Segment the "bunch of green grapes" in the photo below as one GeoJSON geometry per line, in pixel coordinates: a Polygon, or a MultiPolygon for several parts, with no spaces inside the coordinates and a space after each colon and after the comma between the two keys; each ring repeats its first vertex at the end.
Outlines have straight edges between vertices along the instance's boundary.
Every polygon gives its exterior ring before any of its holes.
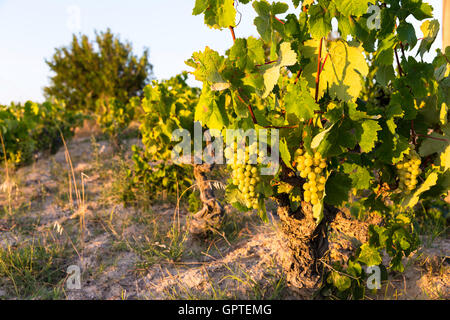
{"type": "MultiPolygon", "coordinates": [[[[257,189],[260,178],[259,172],[257,164],[251,164],[250,161],[253,153],[256,157],[257,144],[255,143],[250,146],[246,146],[245,151],[243,149],[239,149],[234,154],[232,149],[228,147],[225,150],[225,158],[229,161],[232,159],[231,163],[232,173],[232,183],[237,186],[245,200],[247,208],[259,209],[257,189]]],[[[261,164],[261,157],[257,155],[256,162],[261,164]]],[[[236,149],[236,143],[234,148],[236,149]]]]}
{"type": "Polygon", "coordinates": [[[420,168],[421,161],[420,157],[414,150],[410,150],[408,154],[404,158],[401,162],[397,163],[396,166],[400,180],[399,189],[408,194],[416,188],[417,182],[417,177],[422,172],[420,168]]]}
{"type": "Polygon", "coordinates": [[[303,198],[305,202],[309,202],[313,205],[318,204],[323,198],[326,180],[326,171],[327,165],[326,160],[322,158],[321,154],[317,152],[313,155],[303,151],[302,149],[298,149],[295,154],[295,160],[297,164],[297,169],[301,177],[307,180],[303,185],[304,192],[303,194],[303,198]]]}

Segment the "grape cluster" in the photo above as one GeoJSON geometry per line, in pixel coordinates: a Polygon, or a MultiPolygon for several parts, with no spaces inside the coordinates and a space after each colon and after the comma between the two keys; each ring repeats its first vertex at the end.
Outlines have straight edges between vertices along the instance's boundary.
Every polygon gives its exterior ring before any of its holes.
{"type": "Polygon", "coordinates": [[[400,191],[401,190],[407,194],[416,188],[417,182],[417,177],[422,172],[420,168],[421,161],[420,157],[414,150],[410,150],[410,152],[406,155],[402,161],[396,164],[396,166],[400,180],[399,187],[400,191]]]}
{"type": "MultiPolygon", "coordinates": [[[[237,186],[244,198],[248,208],[257,209],[259,208],[258,200],[257,187],[260,180],[259,170],[257,164],[250,164],[250,158],[252,154],[256,155],[257,148],[257,144],[255,143],[249,146],[251,147],[246,146],[245,151],[243,149],[239,149],[234,154],[232,149],[228,147],[225,150],[225,156],[227,160],[234,159],[231,161],[232,175],[232,183],[237,186]]],[[[261,164],[261,157],[257,157],[257,162],[261,164]]]]}
{"type": "Polygon", "coordinates": [[[295,154],[295,160],[297,164],[297,169],[301,177],[307,180],[303,185],[304,192],[303,194],[303,198],[305,202],[309,202],[313,205],[318,204],[323,197],[325,187],[326,179],[326,169],[327,167],[326,160],[322,158],[321,154],[317,152],[313,155],[303,151],[302,149],[298,149],[295,154]]]}

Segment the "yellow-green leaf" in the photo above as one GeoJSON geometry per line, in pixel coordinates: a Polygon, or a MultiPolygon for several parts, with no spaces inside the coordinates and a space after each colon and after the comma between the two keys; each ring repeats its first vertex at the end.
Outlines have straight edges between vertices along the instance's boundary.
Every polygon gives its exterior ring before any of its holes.
{"type": "Polygon", "coordinates": [[[421,186],[413,193],[408,196],[403,200],[402,205],[404,207],[411,207],[415,206],[418,202],[421,194],[428,190],[433,186],[435,185],[438,179],[438,174],[435,172],[430,173],[427,178],[421,186]]]}

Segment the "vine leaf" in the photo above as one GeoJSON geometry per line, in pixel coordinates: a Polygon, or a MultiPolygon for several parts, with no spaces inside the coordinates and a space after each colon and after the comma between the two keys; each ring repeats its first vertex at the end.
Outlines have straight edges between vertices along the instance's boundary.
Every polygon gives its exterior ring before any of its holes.
{"type": "Polygon", "coordinates": [[[319,39],[323,37],[326,37],[331,30],[332,27],[331,22],[332,17],[330,11],[320,5],[313,5],[309,8],[308,12],[310,16],[309,19],[309,27],[311,35],[315,38],[319,39]]]}
{"type": "Polygon", "coordinates": [[[444,135],[439,134],[435,132],[431,133],[429,138],[424,139],[424,140],[419,148],[419,154],[423,157],[436,153],[440,153],[444,151],[449,144],[449,142],[444,140],[450,139],[450,126],[445,126],[443,129],[444,135]]]}
{"type": "Polygon", "coordinates": [[[372,246],[368,243],[364,243],[360,248],[361,250],[358,257],[358,261],[362,262],[368,266],[375,266],[381,264],[382,260],[381,256],[379,252],[376,248],[372,246]]]}
{"type": "Polygon", "coordinates": [[[193,73],[196,80],[210,83],[212,91],[219,91],[227,89],[232,85],[222,78],[221,73],[225,68],[225,58],[223,57],[217,52],[213,50],[208,47],[206,47],[204,52],[197,52],[193,53],[192,58],[185,63],[195,69],[193,73]]]}
{"type": "Polygon", "coordinates": [[[382,65],[378,67],[376,75],[376,79],[381,85],[386,86],[390,83],[389,82],[395,79],[395,73],[392,65],[382,65]]]}
{"type": "Polygon", "coordinates": [[[399,24],[399,25],[397,29],[397,33],[400,41],[404,42],[405,41],[410,45],[410,49],[414,48],[417,42],[417,39],[413,25],[407,22],[403,21],[399,24]]]}
{"type": "Polygon", "coordinates": [[[449,169],[450,167],[450,145],[448,145],[444,152],[441,153],[440,160],[440,164],[444,169],[444,171],[449,169]]]}
{"type": "Polygon", "coordinates": [[[334,285],[338,290],[342,292],[350,288],[351,286],[351,280],[348,276],[344,275],[341,274],[335,271],[332,271],[329,275],[327,279],[327,282],[334,285]]]}
{"type": "Polygon", "coordinates": [[[333,124],[325,130],[321,132],[314,137],[311,142],[311,148],[314,149],[318,148],[321,143],[325,137],[330,131],[333,128],[334,124],[333,124]]]}
{"type": "Polygon", "coordinates": [[[370,172],[365,168],[356,164],[344,163],[343,168],[344,168],[344,172],[347,173],[352,181],[352,187],[358,190],[360,190],[369,189],[370,185],[371,175],[370,177],[370,172]]]}
{"type": "Polygon", "coordinates": [[[367,12],[368,6],[368,1],[366,0],[332,0],[339,12],[348,17],[351,16],[359,17],[367,12]]]}
{"type": "Polygon", "coordinates": [[[379,131],[382,129],[380,125],[374,120],[367,120],[362,123],[361,128],[362,129],[361,138],[359,144],[361,148],[362,152],[370,152],[375,146],[376,141],[378,140],[377,133],[379,131]]]}
{"type": "Polygon", "coordinates": [[[192,13],[194,15],[199,15],[204,13],[204,18],[205,24],[212,28],[219,29],[231,27],[235,27],[236,10],[234,6],[234,0],[196,0],[195,6],[192,13]]]}
{"type": "Polygon", "coordinates": [[[438,179],[438,174],[435,172],[431,172],[421,186],[413,193],[409,195],[403,200],[402,205],[403,207],[407,207],[411,208],[417,204],[419,200],[420,195],[431,188],[431,187],[435,185],[438,179]]]}
{"type": "Polygon", "coordinates": [[[352,181],[347,174],[338,172],[331,174],[327,181],[325,190],[326,194],[324,201],[329,204],[339,206],[344,202],[348,200],[348,197],[351,186],[352,181]]]}
{"type": "Polygon", "coordinates": [[[425,53],[429,51],[436,38],[438,34],[440,25],[439,24],[438,20],[434,19],[432,20],[428,20],[423,23],[420,28],[422,30],[423,34],[423,38],[421,42],[418,50],[416,56],[420,54],[421,59],[425,53]]]}
{"type": "Polygon", "coordinates": [[[378,65],[385,65],[389,66],[393,64],[394,56],[394,48],[396,44],[396,39],[394,34],[392,34],[382,40],[381,41],[375,54],[375,63],[378,65]]]}
{"type": "MultiPolygon", "coordinates": [[[[365,59],[362,53],[361,47],[350,46],[346,41],[338,41],[328,42],[327,46],[323,46],[321,57],[325,57],[328,51],[329,56],[320,75],[318,98],[319,99],[324,95],[327,89],[332,99],[337,98],[344,101],[356,100],[362,88],[362,81],[361,77],[367,76],[369,70],[365,59]]],[[[307,75],[307,80],[312,94],[315,94],[316,86],[318,50],[320,40],[313,39],[305,42],[305,46],[302,50],[306,58],[310,58],[310,62],[305,68],[303,74],[307,75]]]]}
{"type": "Polygon", "coordinates": [[[228,124],[228,118],[223,105],[224,105],[207,86],[204,86],[199,100],[195,110],[195,121],[200,121],[204,125],[211,129],[216,129],[220,130],[228,124]]]}
{"type": "Polygon", "coordinates": [[[274,22],[273,17],[277,14],[281,14],[287,11],[289,8],[287,4],[279,2],[274,2],[271,6],[267,1],[263,0],[264,1],[256,1],[252,4],[258,16],[254,19],[254,23],[257,28],[257,30],[263,40],[268,43],[275,43],[274,24],[280,22],[274,22]]]}
{"type": "Polygon", "coordinates": [[[280,75],[280,71],[282,67],[294,65],[297,61],[297,56],[296,52],[291,49],[291,44],[288,42],[283,42],[280,46],[279,54],[279,58],[277,62],[271,65],[266,67],[263,74],[265,89],[264,93],[262,95],[263,99],[267,97],[272,91],[274,87],[277,83],[280,75]]]}
{"type": "Polygon", "coordinates": [[[288,85],[286,90],[287,92],[284,99],[284,103],[287,115],[294,114],[300,121],[304,121],[313,118],[315,110],[320,110],[319,104],[315,103],[314,99],[311,95],[307,86],[308,84],[304,78],[300,78],[299,83],[295,84],[296,83],[292,82],[288,85]]]}
{"type": "Polygon", "coordinates": [[[261,39],[257,39],[253,37],[248,37],[250,38],[244,39],[240,38],[236,40],[233,46],[230,50],[229,59],[236,62],[236,66],[243,70],[253,70],[256,65],[262,65],[265,61],[265,57],[263,45],[263,41],[261,39]]]}
{"type": "Polygon", "coordinates": [[[285,138],[282,138],[280,141],[279,149],[281,157],[283,161],[290,169],[294,170],[291,164],[291,156],[285,138]]]}

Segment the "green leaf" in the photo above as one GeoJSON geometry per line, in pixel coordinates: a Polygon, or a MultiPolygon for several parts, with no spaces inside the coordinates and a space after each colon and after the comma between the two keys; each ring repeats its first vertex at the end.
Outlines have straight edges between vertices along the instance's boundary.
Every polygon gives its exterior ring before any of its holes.
{"type": "Polygon", "coordinates": [[[404,42],[406,41],[410,46],[410,50],[415,47],[416,43],[417,43],[417,39],[413,25],[407,22],[403,21],[402,21],[397,28],[397,33],[400,41],[404,42]]]}
{"type": "Polygon", "coordinates": [[[370,185],[371,176],[369,171],[365,168],[356,164],[345,163],[343,164],[344,172],[347,173],[352,181],[352,187],[358,190],[362,190],[369,189],[370,185]]]}
{"type": "Polygon", "coordinates": [[[426,179],[418,189],[413,193],[409,195],[403,200],[402,205],[404,207],[411,208],[415,206],[418,202],[421,194],[428,190],[433,186],[435,185],[438,179],[438,174],[435,172],[431,172],[426,179]]]}
{"type": "Polygon", "coordinates": [[[341,292],[346,290],[350,288],[351,286],[351,279],[347,276],[341,274],[335,271],[332,271],[328,277],[327,281],[335,286],[341,292]]]}
{"type": "Polygon", "coordinates": [[[412,4],[411,6],[412,7],[411,11],[414,17],[418,20],[422,20],[428,18],[432,18],[433,16],[432,11],[433,13],[433,8],[427,3],[423,2],[420,0],[407,0],[409,1],[404,1],[401,3],[407,7],[411,7],[409,5],[412,4]]]}
{"type": "MultiPolygon", "coordinates": [[[[325,43],[322,47],[322,59],[329,55],[320,75],[318,100],[328,91],[332,99],[336,98],[345,101],[356,100],[362,88],[362,78],[368,75],[368,67],[361,48],[351,46],[346,42],[342,40],[325,43]]],[[[308,82],[312,94],[315,95],[316,86],[317,64],[318,56],[319,40],[312,39],[305,42],[302,51],[306,58],[310,58],[310,62],[305,68],[303,72],[308,82]]]]}
{"type": "Polygon", "coordinates": [[[283,42],[280,46],[279,54],[279,58],[277,62],[273,64],[267,66],[263,71],[265,90],[262,96],[263,99],[267,97],[272,91],[274,87],[277,83],[280,75],[280,70],[282,67],[294,65],[297,61],[297,54],[291,48],[291,44],[288,42],[283,42]]]}
{"type": "Polygon", "coordinates": [[[377,68],[376,79],[382,86],[387,86],[391,81],[395,79],[395,73],[392,65],[381,65],[377,68]]]}
{"type": "Polygon", "coordinates": [[[351,259],[348,260],[348,265],[347,272],[353,276],[356,277],[360,276],[362,272],[362,267],[359,262],[354,261],[351,259]]]}
{"type": "Polygon", "coordinates": [[[440,166],[444,168],[443,169],[444,171],[450,169],[450,145],[448,145],[445,150],[445,151],[441,153],[440,158],[440,166]]]}
{"type": "Polygon", "coordinates": [[[195,52],[192,57],[193,58],[185,63],[196,69],[193,73],[195,76],[196,80],[210,83],[211,87],[211,90],[218,91],[227,89],[232,85],[224,80],[221,73],[225,67],[225,58],[219,55],[219,53],[213,50],[208,47],[206,47],[204,52],[195,52]]]}
{"type": "Polygon", "coordinates": [[[431,49],[431,47],[435,40],[438,34],[440,26],[438,20],[434,19],[435,20],[428,20],[423,23],[420,28],[421,29],[423,33],[423,37],[416,55],[420,55],[421,58],[423,58],[423,55],[431,49]]]}
{"type": "Polygon", "coordinates": [[[345,16],[354,16],[358,17],[366,13],[368,8],[368,1],[366,0],[332,0],[332,1],[335,5],[338,11],[344,15],[345,16]]]}
{"type": "Polygon", "coordinates": [[[262,65],[265,61],[265,57],[263,45],[263,41],[261,39],[257,39],[253,37],[250,37],[246,39],[236,39],[236,40],[233,46],[230,50],[229,59],[236,62],[237,67],[243,70],[250,70],[254,69],[256,65],[262,65]]]}
{"type": "Polygon", "coordinates": [[[310,32],[313,38],[319,39],[323,37],[326,37],[331,30],[332,27],[331,22],[332,17],[331,16],[329,10],[326,9],[319,5],[313,5],[309,8],[308,12],[310,16],[309,19],[309,24],[310,32]]]}
{"type": "Polygon", "coordinates": [[[283,161],[289,168],[295,170],[292,168],[291,161],[291,156],[286,142],[285,138],[282,138],[280,141],[279,148],[280,154],[283,161]]]}
{"type": "Polygon", "coordinates": [[[378,139],[377,132],[381,130],[381,128],[377,121],[373,120],[367,120],[362,123],[362,132],[359,144],[361,148],[362,152],[369,152],[374,148],[375,144],[375,143],[378,139]]]}
{"type": "Polygon", "coordinates": [[[318,148],[326,136],[330,131],[333,128],[334,124],[331,125],[331,126],[326,129],[322,131],[313,138],[311,142],[311,148],[314,149],[318,148]]]}
{"type": "Polygon", "coordinates": [[[275,43],[275,35],[274,31],[275,27],[274,23],[281,23],[274,19],[275,14],[280,14],[286,12],[289,8],[287,4],[279,2],[274,2],[271,6],[267,1],[263,0],[261,1],[256,1],[253,3],[253,7],[258,15],[254,20],[254,23],[257,28],[257,30],[263,40],[268,43],[275,43]]]}
{"type": "Polygon", "coordinates": [[[326,195],[324,201],[325,202],[331,205],[340,205],[344,202],[348,200],[349,193],[351,186],[352,181],[346,173],[332,173],[328,179],[326,183],[326,189],[325,187],[326,195]]]}
{"type": "Polygon", "coordinates": [[[205,85],[203,89],[198,103],[195,110],[195,121],[200,121],[204,125],[211,129],[216,129],[221,130],[223,127],[228,125],[228,119],[223,102],[222,100],[217,99],[213,91],[209,90],[205,85]]]}
{"type": "Polygon", "coordinates": [[[421,144],[419,148],[419,154],[423,157],[436,153],[440,153],[444,151],[450,142],[450,126],[443,127],[444,135],[439,134],[433,131],[430,135],[429,134],[430,138],[425,138],[421,144]]]}
{"type": "Polygon", "coordinates": [[[259,207],[258,212],[258,214],[261,219],[264,223],[268,223],[269,221],[267,214],[267,212],[266,207],[263,196],[262,198],[261,196],[258,200],[259,207]]]}
{"type": "Polygon", "coordinates": [[[394,52],[394,48],[396,44],[396,39],[394,34],[391,34],[380,42],[377,50],[375,54],[375,64],[378,65],[391,65],[393,64],[394,52]]]}
{"type": "Polygon", "coordinates": [[[198,15],[204,13],[204,18],[205,24],[212,28],[220,29],[225,28],[231,27],[235,27],[236,10],[234,6],[234,0],[196,0],[195,6],[192,13],[194,15],[198,15]]]}
{"type": "Polygon", "coordinates": [[[358,256],[358,261],[362,262],[368,266],[375,266],[381,264],[382,260],[381,256],[378,250],[367,243],[364,243],[360,248],[361,250],[358,256]]]}
{"type": "Polygon", "coordinates": [[[313,217],[315,218],[316,222],[316,224],[319,224],[323,218],[324,217],[323,212],[323,198],[320,202],[313,206],[313,217]]]}
{"type": "Polygon", "coordinates": [[[310,119],[314,117],[314,111],[320,110],[319,105],[315,103],[314,99],[311,95],[309,90],[307,87],[307,81],[303,78],[299,78],[299,83],[296,84],[292,82],[288,85],[286,89],[287,93],[284,99],[284,103],[287,115],[294,114],[300,121],[304,121],[310,119]]]}

